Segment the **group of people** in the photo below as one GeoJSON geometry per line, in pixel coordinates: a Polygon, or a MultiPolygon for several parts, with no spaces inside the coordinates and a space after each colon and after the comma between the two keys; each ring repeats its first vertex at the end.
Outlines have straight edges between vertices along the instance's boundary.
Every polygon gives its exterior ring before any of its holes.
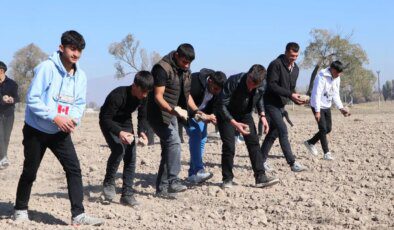
{"type": "MultiPolygon", "coordinates": [[[[104,201],[110,202],[116,197],[115,176],[122,159],[124,164],[122,189],[120,203],[124,205],[135,206],[139,204],[134,196],[133,185],[136,168],[136,145],[144,146],[148,144],[147,132],[151,129],[160,138],[161,158],[156,181],[156,196],[174,200],[178,193],[189,189],[178,177],[181,169],[181,142],[178,130],[178,122],[184,126],[189,137],[190,160],[187,181],[193,184],[203,183],[214,175],[205,168],[203,161],[205,145],[207,138],[207,125],[211,123],[217,126],[222,140],[222,189],[232,188],[234,176],[233,170],[235,153],[235,132],[240,133],[244,138],[254,174],[255,186],[260,188],[275,185],[279,180],[266,174],[271,168],[267,162],[267,158],[274,141],[278,138],[284,155],[291,170],[298,173],[307,169],[295,159],[289,141],[287,127],[283,120],[284,108],[290,99],[299,106],[308,102],[295,91],[299,70],[296,62],[299,52],[299,44],[291,42],[286,45],[285,52],[269,64],[268,69],[259,64],[252,65],[248,71],[227,77],[223,72],[205,68],[192,74],[189,68],[196,55],[192,45],[185,43],[169,53],[153,66],[152,71],[141,71],[136,73],[132,85],[119,87],[110,92],[100,110],[99,117],[99,126],[110,150],[103,182],[103,191],[104,201]],[[261,147],[252,114],[256,110],[266,135],[261,147]],[[138,110],[138,122],[137,133],[134,132],[131,114],[138,110]]],[[[78,61],[85,46],[85,41],[82,35],[70,29],[62,34],[59,49],[34,69],[34,76],[26,97],[25,123],[23,129],[24,163],[17,189],[13,218],[18,221],[29,220],[28,205],[32,186],[45,151],[49,148],[55,155],[61,164],[66,175],[73,225],[101,225],[103,220],[86,214],[83,205],[83,188],[80,164],[70,134],[79,127],[86,103],[86,75],[79,66],[78,61]]],[[[310,152],[317,156],[316,142],[321,141],[326,161],[333,159],[329,151],[326,135],[331,131],[331,99],[346,117],[351,114],[344,109],[339,96],[339,77],[343,69],[342,62],[334,61],[329,68],[321,70],[315,80],[311,100],[311,107],[320,131],[304,144],[310,152]]],[[[0,85],[2,100],[0,108],[0,145],[1,168],[9,164],[6,154],[10,131],[12,128],[14,104],[19,101],[16,83],[5,76],[6,66],[0,62],[0,85]]]]}

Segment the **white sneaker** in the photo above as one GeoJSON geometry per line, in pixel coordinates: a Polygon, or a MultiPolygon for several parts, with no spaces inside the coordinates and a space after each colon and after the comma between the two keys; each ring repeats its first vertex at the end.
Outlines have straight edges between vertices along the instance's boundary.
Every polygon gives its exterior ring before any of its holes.
{"type": "Polygon", "coordinates": [[[275,170],[266,162],[263,163],[263,164],[265,172],[271,172],[275,170]]]}
{"type": "Polygon", "coordinates": [[[291,166],[291,171],[295,172],[299,172],[306,171],[307,169],[306,167],[301,165],[301,164],[297,162],[293,162],[295,163],[291,166]]]}
{"type": "Polygon", "coordinates": [[[235,140],[236,144],[240,144],[244,142],[244,137],[240,134],[239,136],[235,136],[235,140]]]}
{"type": "Polygon", "coordinates": [[[4,167],[6,167],[10,165],[10,161],[9,161],[8,157],[4,157],[1,161],[0,159],[0,165],[4,167]]]}
{"type": "Polygon", "coordinates": [[[334,159],[331,154],[332,153],[328,152],[324,154],[323,159],[326,160],[334,160],[334,159]]]}
{"type": "Polygon", "coordinates": [[[196,184],[202,183],[208,180],[213,177],[213,174],[209,172],[205,172],[205,171],[206,170],[202,169],[195,174],[188,177],[188,181],[191,183],[196,184]]]}
{"type": "Polygon", "coordinates": [[[72,225],[78,226],[81,225],[87,225],[98,226],[103,224],[104,222],[102,219],[89,216],[84,213],[81,214],[73,218],[72,219],[72,225]]]}
{"type": "Polygon", "coordinates": [[[14,213],[12,217],[13,220],[19,222],[25,221],[29,221],[30,220],[28,216],[28,211],[26,210],[14,210],[14,213]]]}
{"type": "Polygon", "coordinates": [[[312,155],[316,156],[318,155],[318,151],[315,146],[316,145],[310,144],[309,145],[308,141],[305,141],[304,144],[308,150],[312,155]]]}
{"type": "Polygon", "coordinates": [[[210,137],[216,138],[220,138],[220,133],[218,132],[212,132],[210,135],[210,137]]]}

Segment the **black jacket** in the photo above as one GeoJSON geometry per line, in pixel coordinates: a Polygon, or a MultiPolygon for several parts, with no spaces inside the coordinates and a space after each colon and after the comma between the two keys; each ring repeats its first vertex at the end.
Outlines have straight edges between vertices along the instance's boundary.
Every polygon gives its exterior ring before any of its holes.
{"type": "Polygon", "coordinates": [[[133,133],[133,128],[131,116],[132,112],[138,109],[138,133],[142,132],[146,132],[146,109],[144,108],[146,105],[146,100],[140,100],[136,97],[131,94],[131,86],[123,86],[115,89],[107,96],[105,101],[103,105],[100,110],[99,119],[99,123],[101,128],[103,132],[110,132],[117,136],[119,135],[120,131],[125,131],[133,133]]]}
{"type": "Polygon", "coordinates": [[[258,96],[258,100],[260,100],[259,103],[256,103],[256,108],[257,110],[257,105],[261,105],[263,109],[261,110],[264,111],[264,98],[263,98],[265,93],[267,89],[267,86],[266,79],[264,79],[260,86],[256,89],[256,93],[258,96]]]}
{"type": "MultiPolygon", "coordinates": [[[[202,103],[204,98],[205,92],[207,90],[207,79],[209,75],[214,73],[214,71],[209,69],[201,69],[201,71],[199,72],[193,73],[191,76],[191,87],[190,94],[192,97],[197,107],[199,107],[202,103]]],[[[202,111],[207,114],[211,114],[214,113],[214,106],[218,96],[213,95],[212,99],[208,102],[206,106],[202,111]]]]}
{"type": "Polygon", "coordinates": [[[273,105],[279,107],[284,107],[287,103],[291,97],[291,96],[295,91],[296,84],[299,73],[299,69],[296,63],[291,73],[287,67],[286,60],[284,53],[276,59],[269,64],[267,71],[267,90],[264,96],[264,100],[265,104],[273,105]]]}
{"type": "Polygon", "coordinates": [[[240,118],[247,114],[251,113],[255,106],[260,114],[264,109],[263,100],[261,100],[261,96],[257,93],[257,89],[255,89],[250,92],[249,93],[246,84],[246,80],[247,76],[244,72],[236,75],[230,76],[226,82],[220,95],[218,102],[218,115],[223,119],[227,121],[234,119],[240,118]]]}
{"type": "Polygon", "coordinates": [[[20,102],[20,100],[18,94],[18,86],[16,82],[6,76],[4,82],[0,83],[0,115],[6,116],[10,116],[14,114],[15,104],[16,103],[20,102]],[[11,96],[14,98],[14,103],[10,104],[4,103],[2,99],[4,95],[11,96]]]}

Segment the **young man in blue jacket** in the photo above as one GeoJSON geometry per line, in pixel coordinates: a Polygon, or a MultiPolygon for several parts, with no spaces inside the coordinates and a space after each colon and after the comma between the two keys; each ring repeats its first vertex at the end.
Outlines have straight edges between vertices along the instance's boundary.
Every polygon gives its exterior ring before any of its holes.
{"type": "Polygon", "coordinates": [[[23,128],[24,161],[22,174],[19,180],[16,197],[15,209],[13,218],[17,221],[25,221],[29,220],[28,213],[28,204],[33,183],[36,178],[37,172],[46,149],[49,148],[55,155],[63,167],[66,175],[69,198],[71,203],[72,225],[100,225],[104,222],[98,218],[91,217],[85,214],[83,203],[83,188],[80,164],[70,135],[77,127],[80,123],[86,104],[86,92],[87,80],[85,74],[80,68],[77,62],[78,61],[85,46],[84,38],[78,32],[71,30],[63,33],[61,39],[61,44],[58,51],[53,54],[49,59],[43,62],[34,69],[34,76],[27,94],[26,99],[25,124],[23,128]]]}

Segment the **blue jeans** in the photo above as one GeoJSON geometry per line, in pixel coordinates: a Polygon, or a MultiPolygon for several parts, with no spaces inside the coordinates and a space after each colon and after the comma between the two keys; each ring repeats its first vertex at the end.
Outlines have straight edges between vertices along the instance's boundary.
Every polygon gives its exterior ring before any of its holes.
{"type": "Polygon", "coordinates": [[[178,126],[177,117],[173,116],[169,125],[166,124],[159,121],[150,121],[151,126],[156,135],[160,138],[161,150],[161,159],[158,173],[156,183],[156,188],[157,192],[166,191],[172,182],[178,180],[178,175],[180,171],[181,167],[181,148],[180,139],[178,131],[178,126]]]}
{"type": "Polygon", "coordinates": [[[188,171],[189,176],[194,175],[199,171],[199,170],[204,169],[203,160],[204,151],[205,147],[205,144],[207,140],[207,125],[204,121],[197,122],[193,119],[190,119],[189,123],[189,127],[186,128],[186,131],[189,136],[190,163],[189,173],[188,171]]]}

